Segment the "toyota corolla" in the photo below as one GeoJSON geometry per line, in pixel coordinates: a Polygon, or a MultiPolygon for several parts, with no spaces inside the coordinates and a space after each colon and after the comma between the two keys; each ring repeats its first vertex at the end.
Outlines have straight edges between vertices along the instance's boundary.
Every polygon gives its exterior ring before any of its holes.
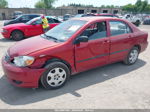
{"type": "Polygon", "coordinates": [[[67,81],[71,75],[91,69],[97,67],[112,63],[121,61],[128,65],[132,65],[137,61],[139,53],[143,52],[147,47],[148,43],[147,39],[149,34],[140,30],[134,25],[125,20],[117,18],[105,17],[84,17],[82,18],[75,18],[62,23],[46,33],[32,38],[21,41],[10,47],[5,55],[2,60],[2,64],[4,72],[8,80],[14,85],[20,87],[37,88],[40,82],[47,89],[54,89],[62,87],[67,81]]]}

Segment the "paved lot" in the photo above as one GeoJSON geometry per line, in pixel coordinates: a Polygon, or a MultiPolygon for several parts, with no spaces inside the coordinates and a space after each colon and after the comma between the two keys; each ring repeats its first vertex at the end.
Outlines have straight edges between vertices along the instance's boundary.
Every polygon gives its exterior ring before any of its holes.
{"type": "MultiPolygon", "coordinates": [[[[79,109],[83,108],[88,109],[100,109],[105,108],[109,109],[113,108],[118,109],[133,109],[138,108],[142,109],[146,108],[150,108],[150,56],[149,58],[150,52],[150,45],[145,52],[141,54],[137,63],[131,66],[127,66],[120,63],[113,64],[85,72],[72,77],[70,81],[63,88],[56,90],[50,90],[48,91],[41,88],[35,90],[31,89],[26,89],[14,87],[8,83],[6,79],[3,75],[4,74],[1,67],[0,65],[0,108],[6,109],[22,109],[26,108],[33,109],[31,108],[38,109],[79,109]]],[[[0,36],[0,58],[1,58],[9,46],[13,45],[16,42],[4,39],[0,36]]],[[[150,33],[150,26],[140,26],[140,30],[141,29],[150,33]]],[[[3,26],[1,22],[0,27],[3,26]]]]}

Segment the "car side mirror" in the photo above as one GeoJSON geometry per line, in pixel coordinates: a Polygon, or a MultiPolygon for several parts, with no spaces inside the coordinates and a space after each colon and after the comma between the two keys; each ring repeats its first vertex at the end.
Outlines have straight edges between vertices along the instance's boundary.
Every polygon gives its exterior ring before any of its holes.
{"type": "Polygon", "coordinates": [[[88,42],[88,37],[86,36],[80,36],[78,37],[77,37],[74,43],[75,44],[79,44],[81,42],[88,42]]]}

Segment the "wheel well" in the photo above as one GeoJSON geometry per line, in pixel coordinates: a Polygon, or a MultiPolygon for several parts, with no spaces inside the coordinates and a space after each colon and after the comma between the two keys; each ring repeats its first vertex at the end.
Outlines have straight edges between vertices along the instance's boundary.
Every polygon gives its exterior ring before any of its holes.
{"type": "Polygon", "coordinates": [[[134,45],[135,48],[136,46],[139,50],[140,52],[141,50],[141,46],[139,45],[134,45]]]}
{"type": "MultiPolygon", "coordinates": [[[[72,72],[71,69],[71,65],[67,62],[63,60],[55,58],[47,60],[43,66],[43,68],[47,65],[53,62],[59,61],[60,62],[65,63],[63,64],[67,65],[68,69],[69,67],[70,73],[72,72]]],[[[40,77],[38,82],[38,86],[42,85],[41,84],[41,80],[40,82],[41,77],[40,77]]]]}
{"type": "Polygon", "coordinates": [[[67,64],[67,66],[69,69],[71,73],[71,65],[67,62],[63,60],[55,58],[52,59],[48,60],[47,60],[43,67],[44,67],[50,63],[58,61],[64,63],[66,66],[67,64]]]}
{"type": "Polygon", "coordinates": [[[19,30],[20,29],[16,29],[12,31],[11,34],[12,37],[12,33],[15,31],[19,31],[24,35],[23,31],[19,30]]]}

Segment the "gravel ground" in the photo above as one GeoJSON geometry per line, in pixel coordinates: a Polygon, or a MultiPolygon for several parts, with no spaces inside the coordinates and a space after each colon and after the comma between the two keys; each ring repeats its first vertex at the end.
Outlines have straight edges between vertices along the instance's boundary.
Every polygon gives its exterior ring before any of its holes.
{"type": "MultiPolygon", "coordinates": [[[[8,83],[6,79],[3,75],[4,75],[0,64],[0,109],[113,109],[141,109],[150,108],[150,57],[149,59],[150,51],[150,47],[148,46],[147,50],[141,54],[140,53],[139,59],[135,65],[129,66],[124,65],[121,63],[117,63],[98,68],[85,72],[79,74],[72,77],[69,81],[63,88],[56,90],[44,90],[43,88],[33,89],[29,89],[19,88],[15,87],[8,83]]],[[[14,41],[4,39],[0,34],[0,59],[4,54],[8,47],[9,47],[15,43],[14,41]]],[[[146,31],[150,33],[150,26],[145,26],[141,25],[139,29],[146,31]]],[[[2,26],[3,22],[0,22],[0,31],[2,26]]]]}

